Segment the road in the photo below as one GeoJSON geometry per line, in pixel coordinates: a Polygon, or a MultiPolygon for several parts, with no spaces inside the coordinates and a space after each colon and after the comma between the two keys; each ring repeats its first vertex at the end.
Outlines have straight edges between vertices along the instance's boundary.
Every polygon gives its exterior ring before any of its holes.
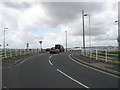
{"type": "Polygon", "coordinates": [[[118,88],[118,78],[95,70],[77,63],[70,58],[69,55],[73,52],[69,52],[65,53],[55,54],[44,53],[46,54],[36,55],[32,56],[24,60],[20,63],[8,69],[3,69],[3,74],[2,72],[3,80],[3,87],[8,88],[118,88]]]}

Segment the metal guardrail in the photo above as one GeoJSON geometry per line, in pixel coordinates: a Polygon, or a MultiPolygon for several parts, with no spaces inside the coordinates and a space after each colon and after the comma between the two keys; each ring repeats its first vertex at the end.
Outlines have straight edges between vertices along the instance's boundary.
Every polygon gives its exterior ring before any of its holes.
{"type": "Polygon", "coordinates": [[[7,58],[12,57],[10,58],[19,56],[23,55],[26,55],[39,53],[42,52],[38,49],[6,49],[6,51],[5,51],[2,49],[0,49],[0,58],[1,60],[7,58]]]}
{"type": "MultiPolygon", "coordinates": [[[[81,55],[91,58],[93,58],[97,60],[102,60],[106,62],[118,62],[116,63],[120,62],[118,60],[118,54],[116,53],[112,54],[114,53],[111,53],[112,51],[109,51],[107,49],[105,50],[84,50],[86,51],[82,50],[81,53],[81,55]]],[[[114,52],[115,52],[117,51],[113,51],[114,52]]]]}

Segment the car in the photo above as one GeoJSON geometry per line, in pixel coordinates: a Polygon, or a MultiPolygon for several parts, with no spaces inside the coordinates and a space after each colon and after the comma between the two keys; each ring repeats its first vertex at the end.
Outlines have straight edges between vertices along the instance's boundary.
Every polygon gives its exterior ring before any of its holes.
{"type": "Polygon", "coordinates": [[[50,49],[51,48],[47,48],[44,50],[48,52],[50,49]]]}
{"type": "Polygon", "coordinates": [[[75,48],[71,48],[70,51],[81,51],[81,48],[79,47],[73,47],[75,48]]]}
{"type": "Polygon", "coordinates": [[[59,44],[55,44],[55,49],[59,49],[59,52],[64,52],[64,48],[63,45],[59,44]]]}
{"type": "Polygon", "coordinates": [[[59,53],[60,51],[61,50],[54,48],[56,47],[52,47],[49,51],[51,53],[59,53]]]}

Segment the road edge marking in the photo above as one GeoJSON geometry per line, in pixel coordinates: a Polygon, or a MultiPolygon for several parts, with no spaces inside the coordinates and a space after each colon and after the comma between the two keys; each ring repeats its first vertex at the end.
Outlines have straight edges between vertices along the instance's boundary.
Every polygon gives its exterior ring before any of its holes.
{"type": "Polygon", "coordinates": [[[53,65],[51,61],[49,60],[48,60],[51,65],[53,65]]]}
{"type": "Polygon", "coordinates": [[[3,88],[7,90],[10,90],[5,86],[3,84],[3,88]]]}
{"type": "Polygon", "coordinates": [[[116,78],[120,78],[120,77],[107,72],[97,69],[87,65],[81,63],[77,61],[70,56],[71,55],[70,53],[69,57],[71,60],[81,65],[94,70],[108,75],[111,76],[115,77],[116,78]]]}
{"type": "MultiPolygon", "coordinates": [[[[20,62],[20,64],[17,64],[14,66],[13,67],[17,67],[21,65],[26,61],[32,58],[32,57],[34,57],[34,55],[33,56],[29,57],[20,62]]],[[[12,67],[11,68],[12,68],[12,67]]]]}
{"type": "Polygon", "coordinates": [[[81,83],[75,79],[63,72],[59,69],[56,70],[59,72],[73,81],[82,86],[86,88],[90,88],[89,87],[85,85],[82,83],[81,83]]]}

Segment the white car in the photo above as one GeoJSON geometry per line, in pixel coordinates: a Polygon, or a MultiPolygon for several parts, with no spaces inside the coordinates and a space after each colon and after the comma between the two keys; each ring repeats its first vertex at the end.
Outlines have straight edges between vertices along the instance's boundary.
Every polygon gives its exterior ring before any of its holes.
{"type": "Polygon", "coordinates": [[[78,47],[73,47],[75,48],[71,48],[70,51],[80,51],[82,49],[78,47]]]}

